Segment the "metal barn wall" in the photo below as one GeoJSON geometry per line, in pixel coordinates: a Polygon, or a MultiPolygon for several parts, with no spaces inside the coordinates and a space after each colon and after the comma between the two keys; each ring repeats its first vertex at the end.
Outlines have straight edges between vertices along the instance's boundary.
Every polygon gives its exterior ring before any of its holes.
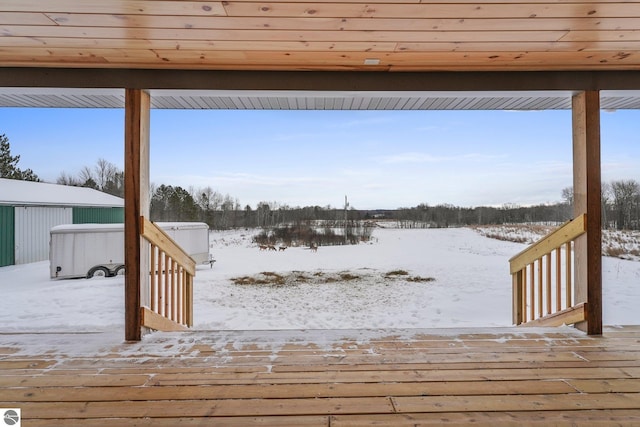
{"type": "Polygon", "coordinates": [[[124,207],[73,207],[73,224],[83,224],[98,223],[102,224],[119,223],[124,223],[124,207]]]}
{"type": "Polygon", "coordinates": [[[6,266],[14,264],[14,243],[15,231],[14,227],[15,221],[14,210],[14,206],[0,206],[0,267],[6,266]]]}
{"type": "Polygon", "coordinates": [[[49,258],[49,251],[50,229],[56,225],[67,224],[71,224],[73,217],[72,212],[74,208],[68,207],[44,207],[28,206],[28,207],[15,207],[15,264],[20,264],[48,260],[49,258]]]}

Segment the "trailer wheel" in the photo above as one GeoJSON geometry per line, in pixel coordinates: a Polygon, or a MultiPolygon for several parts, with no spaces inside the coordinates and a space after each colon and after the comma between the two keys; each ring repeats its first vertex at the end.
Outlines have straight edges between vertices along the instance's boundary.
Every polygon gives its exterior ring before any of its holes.
{"type": "Polygon", "coordinates": [[[110,273],[109,269],[103,266],[98,266],[89,270],[88,275],[87,273],[87,278],[93,278],[94,276],[99,277],[109,277],[110,273]]]}
{"type": "Polygon", "coordinates": [[[115,276],[120,275],[124,275],[125,271],[125,267],[124,265],[120,265],[114,270],[114,274],[115,276]]]}

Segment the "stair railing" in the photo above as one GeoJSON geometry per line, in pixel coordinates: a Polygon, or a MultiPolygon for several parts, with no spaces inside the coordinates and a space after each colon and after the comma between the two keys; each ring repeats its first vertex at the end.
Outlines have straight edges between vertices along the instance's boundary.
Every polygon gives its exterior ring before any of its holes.
{"type": "Polygon", "coordinates": [[[143,217],[141,234],[150,244],[150,275],[149,286],[150,302],[149,307],[141,307],[142,313],[142,325],[151,329],[166,331],[184,330],[193,325],[193,280],[196,262],[176,243],[163,230],[147,219],[143,217]]]}
{"type": "Polygon", "coordinates": [[[587,307],[586,302],[574,303],[575,285],[573,278],[573,265],[572,256],[575,239],[586,232],[587,216],[583,214],[570,221],[530,246],[510,259],[510,271],[513,283],[513,323],[517,325],[525,324],[529,326],[556,326],[577,323],[585,320],[587,307]]]}

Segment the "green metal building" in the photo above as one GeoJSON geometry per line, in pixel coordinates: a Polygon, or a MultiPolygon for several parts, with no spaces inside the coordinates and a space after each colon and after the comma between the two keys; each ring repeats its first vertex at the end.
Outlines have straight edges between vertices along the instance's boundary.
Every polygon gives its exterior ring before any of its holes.
{"type": "Polygon", "coordinates": [[[5,179],[0,179],[0,267],[10,265],[49,260],[49,232],[53,226],[65,224],[108,223],[124,223],[124,200],[120,198],[88,188],[5,179]]]}

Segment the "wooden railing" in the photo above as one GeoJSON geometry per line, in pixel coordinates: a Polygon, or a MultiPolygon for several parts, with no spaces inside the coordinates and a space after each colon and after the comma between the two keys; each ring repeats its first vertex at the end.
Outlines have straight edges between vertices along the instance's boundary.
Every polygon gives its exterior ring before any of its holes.
{"type": "Polygon", "coordinates": [[[193,325],[193,278],[195,274],[195,261],[161,229],[146,218],[142,218],[142,229],[141,234],[150,244],[150,273],[149,288],[150,300],[149,307],[141,307],[142,313],[142,325],[151,329],[166,331],[183,330],[193,325]]]}
{"type": "Polygon", "coordinates": [[[586,302],[574,304],[574,288],[572,255],[575,239],[586,232],[586,215],[581,215],[538,241],[510,259],[510,270],[513,281],[513,321],[515,325],[525,324],[529,326],[559,326],[563,324],[572,324],[585,320],[587,307],[586,302]]]}

